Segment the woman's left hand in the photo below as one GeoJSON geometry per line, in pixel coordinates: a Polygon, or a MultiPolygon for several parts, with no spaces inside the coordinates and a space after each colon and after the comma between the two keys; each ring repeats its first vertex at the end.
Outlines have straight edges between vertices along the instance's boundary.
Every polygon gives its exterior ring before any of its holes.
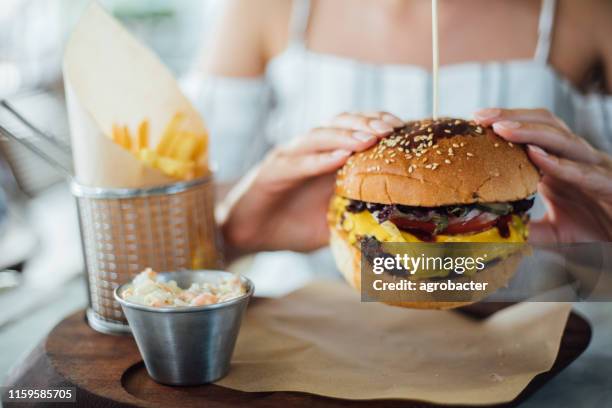
{"type": "Polygon", "coordinates": [[[328,244],[329,234],[326,216],[335,185],[335,172],[346,163],[351,153],[367,150],[404,122],[385,111],[366,114],[354,113],[341,114],[332,119],[328,126],[316,128],[286,144],[273,149],[261,163],[257,166],[230,191],[224,201],[217,208],[217,214],[230,258],[258,251],[277,250],[311,251],[328,244]]]}
{"type": "Polygon", "coordinates": [[[563,121],[547,110],[541,109],[484,109],[475,113],[475,120],[483,126],[492,126],[496,134],[511,142],[527,144],[527,152],[531,160],[539,169],[543,176],[538,189],[544,200],[548,211],[541,220],[533,221],[530,225],[530,241],[547,243],[554,242],[565,242],[612,241],[612,157],[594,148],[583,139],[573,133],[563,121]]]}

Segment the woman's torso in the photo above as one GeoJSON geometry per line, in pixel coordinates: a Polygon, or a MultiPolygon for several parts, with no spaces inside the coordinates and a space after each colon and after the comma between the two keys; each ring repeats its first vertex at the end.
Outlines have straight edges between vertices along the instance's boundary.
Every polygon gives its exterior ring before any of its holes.
{"type": "MultiPolygon", "coordinates": [[[[272,144],[283,143],[288,139],[305,133],[308,129],[321,124],[342,111],[389,111],[407,120],[432,116],[432,75],[429,69],[417,65],[399,64],[377,64],[310,50],[306,40],[311,4],[310,0],[295,0],[288,47],[268,63],[265,77],[273,96],[273,107],[268,123],[267,140],[272,144]]],[[[525,108],[546,108],[565,120],[570,127],[590,141],[595,147],[612,152],[612,143],[604,129],[592,129],[595,125],[606,126],[600,121],[591,121],[592,116],[605,113],[605,99],[585,96],[567,79],[548,63],[554,27],[556,4],[555,0],[544,0],[538,21],[538,34],[532,57],[482,63],[478,62],[455,63],[441,66],[439,73],[439,112],[441,116],[471,117],[474,111],[482,107],[525,108]]]]}

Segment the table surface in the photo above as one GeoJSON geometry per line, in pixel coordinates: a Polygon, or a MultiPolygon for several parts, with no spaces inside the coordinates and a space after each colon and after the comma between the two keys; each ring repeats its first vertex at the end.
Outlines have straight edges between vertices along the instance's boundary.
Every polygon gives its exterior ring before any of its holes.
{"type": "MultiPolygon", "coordinates": [[[[591,303],[589,304],[577,304],[576,309],[589,319],[593,327],[594,333],[591,345],[581,357],[528,400],[521,406],[528,407],[593,407],[612,406],[612,323],[612,303],[591,303]]],[[[0,373],[2,381],[9,367],[24,357],[49,331],[54,325],[71,312],[83,307],[86,302],[84,280],[80,277],[71,281],[61,290],[48,294],[46,298],[48,302],[35,308],[20,318],[0,328],[0,373]]]]}
{"type": "MultiPolygon", "coordinates": [[[[84,317],[84,311],[80,310],[66,318],[54,328],[44,341],[44,347],[40,344],[20,368],[19,374],[11,375],[10,383],[25,386],[38,384],[43,387],[61,384],[74,385],[77,389],[78,406],[121,406],[127,404],[161,407],[172,405],[179,400],[184,407],[214,406],[218,408],[240,406],[265,407],[283,407],[287,406],[304,407],[370,407],[372,401],[352,401],[296,392],[241,392],[213,384],[199,387],[170,387],[158,384],[149,377],[142,363],[135,342],[130,338],[104,335],[93,331],[88,327],[84,317]],[[88,364],[73,364],[84,359],[88,364]],[[47,373],[45,378],[40,378],[40,373],[47,373]]],[[[584,351],[591,337],[591,329],[585,321],[572,312],[561,342],[561,348],[551,372],[539,374],[518,399],[523,400],[535,392],[584,351]]],[[[492,313],[503,305],[479,304],[463,309],[463,313],[482,318],[492,313]]],[[[423,407],[436,405],[406,400],[380,400],[380,406],[397,407],[423,407]]],[[[250,306],[254,314],[263,298],[252,300],[250,306]]]]}

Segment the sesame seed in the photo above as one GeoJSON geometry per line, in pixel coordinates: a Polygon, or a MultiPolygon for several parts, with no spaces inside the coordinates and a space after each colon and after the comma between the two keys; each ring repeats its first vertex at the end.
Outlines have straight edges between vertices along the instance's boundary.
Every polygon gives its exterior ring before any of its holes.
{"type": "Polygon", "coordinates": [[[458,144],[454,143],[453,144],[452,146],[455,148],[459,148],[460,146],[458,144]]]}
{"type": "Polygon", "coordinates": [[[513,143],[512,142],[508,142],[508,144],[510,147],[514,147],[513,143]]]}
{"type": "Polygon", "coordinates": [[[425,168],[430,169],[432,168],[432,165],[431,164],[427,164],[426,166],[425,164],[425,168]]]}
{"type": "Polygon", "coordinates": [[[465,143],[461,142],[463,143],[460,143],[460,146],[463,147],[465,146],[465,143]]]}
{"type": "Polygon", "coordinates": [[[444,132],[448,134],[451,134],[451,130],[447,129],[445,129],[444,132]]]}
{"type": "Polygon", "coordinates": [[[445,159],[444,163],[445,162],[447,164],[451,164],[451,161],[449,159],[445,159]]]}
{"type": "Polygon", "coordinates": [[[422,162],[425,163],[428,161],[428,158],[426,157],[422,159],[422,162]]]}
{"type": "Polygon", "coordinates": [[[494,146],[495,147],[499,147],[499,143],[495,143],[494,146]]]}
{"type": "Polygon", "coordinates": [[[471,153],[469,152],[465,153],[467,154],[467,156],[471,157],[475,156],[471,153]]]}
{"type": "Polygon", "coordinates": [[[440,155],[443,153],[439,150],[436,150],[436,154],[440,155]]]}

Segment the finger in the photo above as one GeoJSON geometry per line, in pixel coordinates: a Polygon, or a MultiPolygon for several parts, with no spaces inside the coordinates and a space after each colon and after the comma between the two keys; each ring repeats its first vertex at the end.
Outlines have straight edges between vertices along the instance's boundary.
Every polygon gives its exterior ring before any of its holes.
{"type": "Polygon", "coordinates": [[[493,124],[493,129],[498,135],[511,142],[537,145],[548,151],[556,154],[564,158],[592,164],[597,164],[601,161],[600,154],[583,139],[574,136],[558,128],[546,124],[509,121],[501,121],[493,124]]]}
{"type": "Polygon", "coordinates": [[[549,176],[545,175],[542,179],[538,186],[538,192],[546,208],[546,212],[541,219],[530,221],[529,226],[529,242],[534,243],[556,243],[561,241],[561,237],[556,225],[555,221],[558,216],[556,207],[553,203],[561,203],[565,206],[568,202],[569,198],[567,197],[568,193],[562,188],[555,188],[554,185],[563,183],[549,176]],[[558,194],[563,192],[563,195],[558,194]]]}
{"type": "Polygon", "coordinates": [[[370,147],[377,142],[378,138],[375,134],[367,132],[336,128],[315,128],[304,136],[295,139],[291,142],[280,149],[283,154],[293,156],[317,152],[329,152],[340,149],[346,150],[352,152],[362,151],[370,147]]]}
{"type": "Polygon", "coordinates": [[[573,188],[596,195],[600,198],[612,203],[612,172],[599,166],[590,165],[560,158],[546,152],[538,146],[528,145],[528,154],[533,163],[546,175],[555,179],[561,180],[569,184],[569,188],[573,188]]]}
{"type": "MultiPolygon", "coordinates": [[[[336,127],[356,130],[373,133],[382,136],[390,134],[394,129],[394,124],[388,122],[381,118],[370,118],[362,114],[343,113],[335,117],[331,122],[331,127],[336,127]]],[[[402,126],[398,124],[397,126],[402,126]]]]}
{"type": "Polygon", "coordinates": [[[474,114],[475,121],[484,126],[489,126],[496,122],[503,121],[514,121],[547,124],[564,130],[569,132],[570,130],[564,122],[546,109],[512,109],[488,108],[476,111],[474,114]]]}
{"type": "Polygon", "coordinates": [[[301,183],[305,179],[334,172],[343,166],[346,162],[352,151],[341,149],[330,152],[305,154],[293,157],[289,156],[277,157],[274,161],[275,165],[267,170],[270,176],[274,178],[276,183],[291,184],[301,183]]]}
{"type": "Polygon", "coordinates": [[[327,153],[317,153],[304,156],[294,162],[292,166],[293,169],[290,174],[291,174],[293,178],[308,178],[334,172],[343,166],[350,155],[350,151],[340,149],[327,153]]]}
{"type": "Polygon", "coordinates": [[[549,220],[546,214],[542,219],[529,222],[529,235],[528,240],[530,243],[545,244],[559,243],[559,237],[556,229],[553,223],[549,220]]]}
{"type": "Polygon", "coordinates": [[[568,188],[568,184],[545,175],[537,189],[547,208],[547,212],[543,218],[530,223],[529,241],[537,243],[576,242],[604,241],[609,239],[609,227],[605,225],[605,218],[601,214],[601,209],[596,203],[589,205],[589,209],[585,213],[584,200],[584,194],[580,190],[568,188]],[[581,218],[579,225],[571,225],[571,219],[574,215],[581,218]]]}
{"type": "Polygon", "coordinates": [[[380,111],[374,112],[366,112],[362,114],[371,119],[379,119],[391,125],[395,128],[399,127],[404,126],[405,123],[398,117],[388,112],[380,111]]]}

